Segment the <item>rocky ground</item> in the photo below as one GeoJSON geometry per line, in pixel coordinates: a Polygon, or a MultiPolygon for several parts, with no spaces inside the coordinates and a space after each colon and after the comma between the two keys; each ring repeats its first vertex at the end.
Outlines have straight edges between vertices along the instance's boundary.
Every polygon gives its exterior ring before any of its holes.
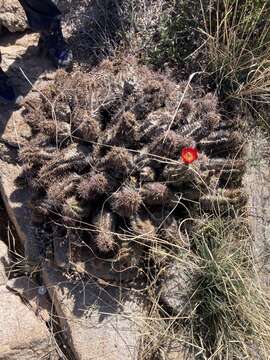
{"type": "MultiPolygon", "coordinates": [[[[17,162],[17,152],[30,134],[30,129],[25,123],[22,112],[23,108],[18,110],[4,106],[0,112],[0,155],[1,193],[3,200],[1,204],[0,237],[0,293],[1,297],[0,316],[0,359],[25,359],[29,360],[48,359],[88,360],[92,359],[125,360],[138,360],[140,338],[144,327],[144,302],[135,292],[126,297],[126,289],[121,286],[122,279],[118,279],[111,285],[114,275],[106,263],[100,264],[93,263],[87,271],[88,277],[80,279],[80,275],[76,278],[64,274],[49,262],[42,265],[42,269],[31,269],[33,273],[38,270],[40,275],[36,277],[27,275],[23,263],[24,254],[20,252],[21,245],[25,246],[26,255],[29,246],[33,255],[33,244],[31,240],[34,236],[34,230],[29,221],[30,213],[28,206],[29,190],[18,188],[15,181],[21,170],[17,162]]],[[[3,68],[7,70],[13,81],[25,96],[25,101],[32,103],[38,93],[54,79],[54,72],[49,62],[38,55],[36,47],[38,36],[30,32],[18,33],[3,32],[0,41],[0,47],[3,57],[3,68]]],[[[268,257],[270,233],[269,225],[270,201],[269,166],[261,155],[261,149],[266,147],[265,140],[259,132],[247,145],[250,150],[247,155],[248,167],[246,178],[246,184],[250,197],[249,211],[253,232],[255,236],[254,249],[258,259],[258,267],[263,269],[264,278],[268,284],[269,261],[268,257]]],[[[0,6],[0,24],[12,32],[24,30],[26,25],[23,15],[11,1],[5,4],[7,11],[0,6]]],[[[177,351],[170,351],[166,360],[181,359],[181,353],[177,351]]],[[[78,275],[85,269],[78,269],[78,275]]]]}

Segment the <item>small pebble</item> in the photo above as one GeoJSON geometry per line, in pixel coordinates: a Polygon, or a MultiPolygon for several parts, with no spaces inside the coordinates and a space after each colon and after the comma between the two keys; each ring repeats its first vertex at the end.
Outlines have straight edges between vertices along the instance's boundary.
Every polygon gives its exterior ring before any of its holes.
{"type": "Polygon", "coordinates": [[[45,286],[40,286],[38,289],[38,294],[43,296],[44,295],[46,294],[47,290],[45,286]]]}

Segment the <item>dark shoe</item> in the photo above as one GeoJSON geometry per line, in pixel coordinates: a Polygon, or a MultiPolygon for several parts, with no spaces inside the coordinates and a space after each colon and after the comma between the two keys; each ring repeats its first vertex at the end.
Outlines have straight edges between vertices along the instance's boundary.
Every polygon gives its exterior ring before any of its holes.
{"type": "Polygon", "coordinates": [[[49,31],[41,33],[40,39],[38,45],[41,51],[46,53],[46,54],[52,61],[57,68],[63,68],[68,69],[72,68],[73,62],[73,56],[72,52],[64,38],[62,32],[60,20],[56,20],[51,27],[49,31]]]}
{"type": "Polygon", "coordinates": [[[0,68],[0,102],[7,104],[19,104],[22,98],[21,96],[16,96],[15,92],[11,84],[10,85],[10,80],[4,71],[0,68]]]}

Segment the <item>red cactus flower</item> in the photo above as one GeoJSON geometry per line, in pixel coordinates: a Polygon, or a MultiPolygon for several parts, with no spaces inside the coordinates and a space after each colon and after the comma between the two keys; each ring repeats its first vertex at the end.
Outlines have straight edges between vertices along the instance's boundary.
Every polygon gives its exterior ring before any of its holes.
{"type": "Polygon", "coordinates": [[[181,156],[182,159],[185,164],[190,164],[198,159],[198,154],[199,154],[197,149],[195,148],[190,147],[186,147],[182,149],[181,156]]]}

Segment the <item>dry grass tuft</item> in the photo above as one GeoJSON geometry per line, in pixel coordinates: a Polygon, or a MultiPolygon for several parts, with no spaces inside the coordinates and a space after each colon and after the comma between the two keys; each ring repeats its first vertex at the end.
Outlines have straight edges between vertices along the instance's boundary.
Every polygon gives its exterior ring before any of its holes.
{"type": "Polygon", "coordinates": [[[205,217],[197,221],[191,236],[191,246],[188,252],[179,242],[172,252],[167,252],[163,246],[152,246],[152,256],[161,267],[153,283],[161,285],[158,293],[154,287],[149,288],[149,295],[152,300],[152,305],[145,326],[145,337],[142,344],[142,359],[169,359],[174,356],[186,359],[218,360],[241,359],[268,359],[270,351],[269,340],[270,336],[269,315],[270,298],[268,290],[264,288],[255,269],[251,246],[252,242],[246,221],[243,217],[223,219],[215,216],[205,217]]]}

